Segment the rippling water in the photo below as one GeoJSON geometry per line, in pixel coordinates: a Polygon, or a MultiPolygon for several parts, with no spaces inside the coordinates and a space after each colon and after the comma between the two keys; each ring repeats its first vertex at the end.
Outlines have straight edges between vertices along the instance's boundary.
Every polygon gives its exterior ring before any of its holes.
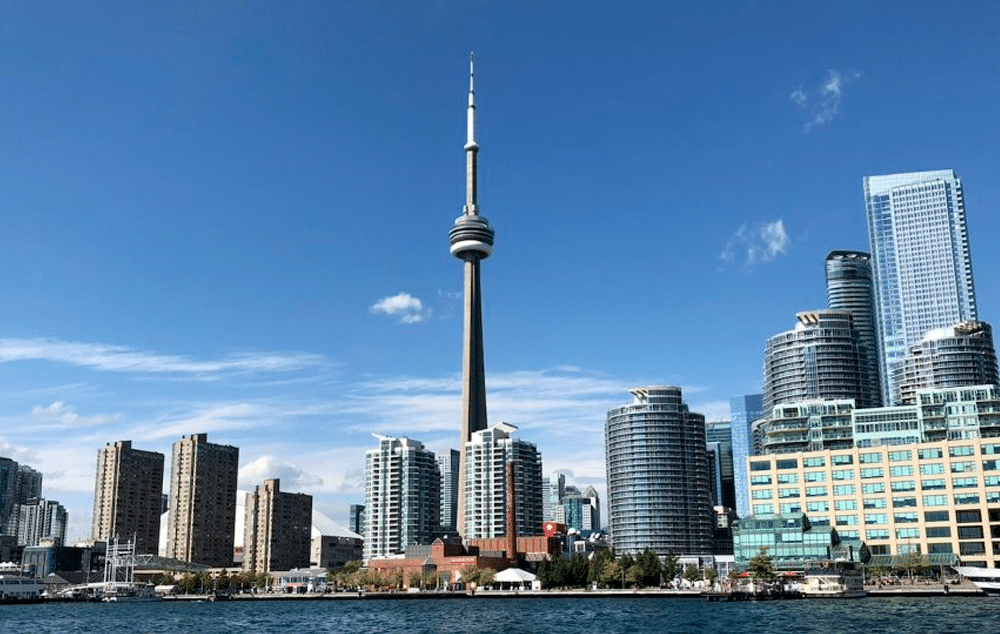
{"type": "Polygon", "coordinates": [[[168,602],[133,604],[68,604],[0,606],[0,632],[13,634],[98,633],[208,634],[290,632],[306,634],[346,633],[359,634],[394,632],[418,634],[486,634],[494,632],[538,632],[548,634],[575,634],[579,632],[682,634],[747,634],[768,633],[808,634],[885,633],[984,634],[997,631],[999,599],[982,598],[936,597],[932,598],[871,598],[856,600],[811,600],[734,603],[711,603],[698,599],[657,598],[408,600],[182,603],[168,602]]]}

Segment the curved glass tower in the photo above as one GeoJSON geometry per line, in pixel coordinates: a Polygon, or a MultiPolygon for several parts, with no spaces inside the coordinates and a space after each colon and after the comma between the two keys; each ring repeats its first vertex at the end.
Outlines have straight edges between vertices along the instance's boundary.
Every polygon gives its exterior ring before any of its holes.
{"type": "Polygon", "coordinates": [[[606,455],[611,536],[615,552],[637,554],[648,548],[658,555],[675,554],[710,554],[712,549],[713,520],[709,487],[704,415],[689,412],[678,387],[664,386],[649,386],[629,390],[635,398],[632,404],[612,409],[607,413],[606,432],[606,455]]]}
{"type": "Polygon", "coordinates": [[[828,309],[849,311],[857,337],[861,377],[861,397],[856,405],[860,408],[880,407],[882,403],[881,386],[878,358],[878,341],[875,314],[875,304],[869,253],[837,250],[829,253],[825,263],[828,309]]]}

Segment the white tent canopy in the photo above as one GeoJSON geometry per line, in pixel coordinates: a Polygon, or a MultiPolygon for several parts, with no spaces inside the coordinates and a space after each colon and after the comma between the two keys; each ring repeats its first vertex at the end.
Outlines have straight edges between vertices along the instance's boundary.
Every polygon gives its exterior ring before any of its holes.
{"type": "Polygon", "coordinates": [[[537,580],[537,576],[529,572],[516,568],[509,568],[495,574],[494,578],[494,582],[499,583],[529,583],[537,580]]]}

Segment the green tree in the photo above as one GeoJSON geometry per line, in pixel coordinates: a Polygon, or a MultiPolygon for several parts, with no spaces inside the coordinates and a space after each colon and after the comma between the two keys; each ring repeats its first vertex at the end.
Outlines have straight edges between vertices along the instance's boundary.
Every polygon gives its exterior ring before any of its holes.
{"type": "Polygon", "coordinates": [[[588,573],[587,580],[588,584],[596,583],[603,588],[607,586],[602,580],[606,567],[614,561],[614,557],[610,550],[603,550],[594,554],[588,563],[588,573]]]}
{"type": "Polygon", "coordinates": [[[229,574],[227,570],[223,570],[220,574],[215,580],[215,589],[221,592],[225,592],[229,590],[231,586],[231,579],[229,574]]]}
{"type": "Polygon", "coordinates": [[[479,584],[484,587],[488,587],[493,585],[495,580],[496,571],[490,568],[484,568],[480,570],[479,580],[479,584]]]}
{"type": "Polygon", "coordinates": [[[664,580],[669,583],[675,580],[678,573],[679,563],[679,555],[669,552],[664,557],[662,568],[664,580]]]}
{"type": "Polygon", "coordinates": [[[608,588],[624,588],[624,569],[620,560],[613,560],[604,567],[600,581],[602,586],[608,588]]]}
{"type": "Polygon", "coordinates": [[[477,585],[480,579],[480,569],[473,564],[468,564],[462,568],[460,572],[460,578],[462,582],[468,586],[473,586],[477,585]]]}
{"type": "Polygon", "coordinates": [[[709,567],[704,569],[704,577],[707,582],[710,585],[714,584],[717,579],[719,575],[718,571],[713,567],[709,567]]]}
{"type": "Polygon", "coordinates": [[[568,586],[575,588],[587,587],[588,580],[589,563],[582,553],[575,553],[570,559],[568,567],[568,586]]]}
{"type": "Polygon", "coordinates": [[[901,571],[905,573],[909,578],[911,584],[914,584],[914,576],[920,576],[930,568],[926,558],[918,551],[911,551],[902,562],[900,566],[901,571]]]}
{"type": "Polygon", "coordinates": [[[417,570],[412,570],[408,576],[408,584],[410,589],[417,588],[421,588],[423,584],[423,577],[421,572],[417,570]]]}
{"type": "Polygon", "coordinates": [[[689,565],[684,568],[683,577],[684,579],[692,584],[703,579],[702,573],[697,566],[693,565],[689,565]]]}
{"type": "Polygon", "coordinates": [[[263,590],[267,588],[270,584],[271,578],[269,574],[265,572],[259,572],[253,575],[252,585],[259,590],[263,590]]]}
{"type": "Polygon", "coordinates": [[[768,582],[772,581],[777,577],[776,573],[773,558],[769,555],[767,546],[761,546],[758,552],[748,563],[747,569],[755,583],[758,582],[768,582]]]}
{"type": "Polygon", "coordinates": [[[655,553],[647,547],[644,551],[637,556],[634,563],[632,576],[636,584],[641,587],[658,586],[661,579],[662,568],[659,560],[655,553]]]}

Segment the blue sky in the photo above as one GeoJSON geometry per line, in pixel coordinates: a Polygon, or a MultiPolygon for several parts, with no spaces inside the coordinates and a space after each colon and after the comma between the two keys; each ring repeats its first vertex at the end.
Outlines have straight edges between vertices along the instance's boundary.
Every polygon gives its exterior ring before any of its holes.
{"type": "Polygon", "coordinates": [[[285,489],[312,493],[318,509],[344,523],[348,504],[363,500],[363,455],[373,432],[417,438],[438,451],[458,444],[462,264],[448,254],[447,233],[463,202],[467,55],[476,54],[481,211],[496,229],[495,253],[482,267],[490,419],[518,424],[521,437],[539,444],[546,470],[566,470],[572,483],[604,487],[603,425],[607,408],[629,401],[628,387],[650,384],[680,385],[691,408],[715,419],[727,416],[729,396],[759,391],[764,341],[793,325],[795,312],[824,305],[823,260],[831,249],[868,249],[861,181],[864,175],[952,167],[964,178],[980,318],[997,319],[998,236],[997,9],[990,3],[850,2],[572,3],[428,2],[148,3],[0,2],[0,371],[0,452],[42,470],[45,494],[71,509],[70,538],[88,535],[96,454],[103,444],[122,439],[169,455],[172,442],[192,432],[241,448],[241,487],[278,475],[285,489]]]}

